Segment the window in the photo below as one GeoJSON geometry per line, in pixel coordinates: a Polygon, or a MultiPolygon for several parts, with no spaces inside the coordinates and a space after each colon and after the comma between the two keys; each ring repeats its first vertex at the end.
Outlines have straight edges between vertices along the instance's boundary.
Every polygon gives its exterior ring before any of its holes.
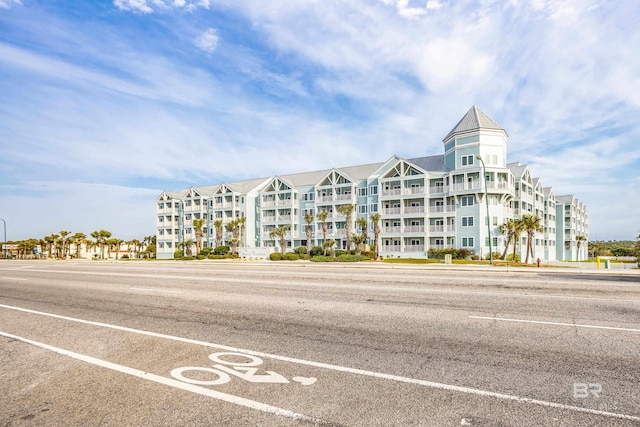
{"type": "Polygon", "coordinates": [[[465,227],[473,227],[474,225],[474,218],[473,216],[470,216],[466,217],[462,217],[462,226],[465,227]]]}
{"type": "Polygon", "coordinates": [[[472,237],[463,237],[462,240],[462,247],[473,247],[474,245],[474,238],[472,237]]]}
{"type": "Polygon", "coordinates": [[[378,205],[376,204],[371,204],[370,207],[370,212],[373,213],[377,213],[378,211],[378,205]]]}
{"type": "Polygon", "coordinates": [[[369,194],[372,195],[376,195],[378,194],[378,190],[377,186],[370,186],[369,190],[369,194]]]}
{"type": "Polygon", "coordinates": [[[359,188],[358,191],[358,196],[362,197],[367,196],[367,189],[366,187],[364,188],[359,188]]]}
{"type": "Polygon", "coordinates": [[[473,165],[474,163],[474,156],[472,155],[468,155],[466,156],[462,156],[461,159],[462,166],[473,165]]]}
{"type": "Polygon", "coordinates": [[[162,230],[159,230],[159,235],[164,235],[164,230],[160,229],[162,230]]]}
{"type": "Polygon", "coordinates": [[[472,196],[462,196],[461,199],[461,206],[473,206],[474,204],[475,196],[471,195],[472,196]]]}
{"type": "Polygon", "coordinates": [[[192,215],[190,214],[186,214],[185,216],[185,220],[190,220],[192,219],[192,215]]]}
{"type": "MultiPolygon", "coordinates": [[[[494,248],[497,248],[498,244],[498,238],[496,237],[492,237],[492,244],[494,248]]],[[[489,238],[487,237],[485,237],[485,246],[489,247],[489,238]]]]}
{"type": "Polygon", "coordinates": [[[367,205],[358,205],[358,213],[362,214],[366,214],[367,212],[367,205]]]}
{"type": "Polygon", "coordinates": [[[158,218],[158,222],[162,222],[164,221],[164,217],[163,216],[159,216],[158,218]]]}

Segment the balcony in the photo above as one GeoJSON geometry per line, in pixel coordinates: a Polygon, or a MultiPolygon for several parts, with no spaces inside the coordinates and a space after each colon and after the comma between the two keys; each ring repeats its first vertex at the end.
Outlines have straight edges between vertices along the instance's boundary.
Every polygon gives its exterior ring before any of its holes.
{"type": "Polygon", "coordinates": [[[430,225],[429,228],[429,232],[434,233],[440,233],[455,232],[455,225],[451,224],[447,224],[449,225],[430,225]]]}
{"type": "Polygon", "coordinates": [[[384,208],[382,209],[382,213],[385,215],[399,215],[401,212],[401,208],[399,207],[395,207],[393,208],[384,208]]]}
{"type": "Polygon", "coordinates": [[[401,233],[401,226],[393,226],[389,227],[382,227],[381,230],[382,233],[401,233]]]}
{"type": "Polygon", "coordinates": [[[381,195],[382,196],[394,196],[402,194],[402,192],[401,188],[394,188],[392,189],[386,189],[382,190],[381,195]]]}
{"type": "Polygon", "coordinates": [[[262,201],[261,207],[271,207],[275,206],[275,201],[273,200],[269,200],[267,201],[262,201]]]}
{"type": "Polygon", "coordinates": [[[405,245],[404,250],[404,252],[424,252],[425,250],[425,246],[423,245],[405,245]]]}
{"type": "Polygon", "coordinates": [[[425,211],[425,206],[407,206],[409,207],[405,207],[405,213],[424,213],[425,211]]]}
{"type": "Polygon", "coordinates": [[[429,206],[429,213],[434,213],[455,212],[455,206],[453,205],[440,205],[436,206],[429,206]]]}
{"type": "Polygon", "coordinates": [[[414,225],[412,226],[405,226],[404,228],[404,232],[407,233],[421,233],[425,231],[425,226],[423,225],[414,225]]]}

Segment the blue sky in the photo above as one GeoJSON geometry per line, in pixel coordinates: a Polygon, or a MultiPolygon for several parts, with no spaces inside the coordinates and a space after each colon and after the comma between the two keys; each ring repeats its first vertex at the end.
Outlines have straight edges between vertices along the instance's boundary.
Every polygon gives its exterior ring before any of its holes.
{"type": "Polygon", "coordinates": [[[266,0],[118,0],[112,1],[0,0],[0,217],[6,220],[9,240],[39,238],[63,230],[86,232],[105,228],[124,240],[155,234],[154,205],[160,191],[388,160],[394,154],[409,158],[443,153],[442,139],[472,105],[477,105],[510,133],[508,161],[520,161],[558,195],[573,194],[589,207],[591,240],[632,239],[640,234],[640,8],[640,1],[571,0],[454,1],[450,0],[266,0]]]}

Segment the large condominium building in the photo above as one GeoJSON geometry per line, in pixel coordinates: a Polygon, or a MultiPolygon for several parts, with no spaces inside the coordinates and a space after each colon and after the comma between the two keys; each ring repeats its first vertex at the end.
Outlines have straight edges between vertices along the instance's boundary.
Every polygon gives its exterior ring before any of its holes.
{"type": "MultiPolygon", "coordinates": [[[[280,246],[279,239],[272,236],[274,228],[287,225],[286,243],[290,249],[307,245],[306,219],[313,215],[311,246],[323,246],[324,235],[318,213],[326,210],[326,240],[335,240],[339,248],[345,248],[347,228],[361,233],[358,218],[367,220],[371,245],[373,237],[371,216],[378,213],[380,230],[379,255],[387,257],[427,257],[430,249],[465,248],[482,257],[488,257],[490,247],[493,252],[504,252],[507,241],[500,227],[511,219],[518,219],[527,214],[539,216],[542,231],[535,233],[531,260],[575,260],[585,258],[588,234],[587,208],[572,196],[556,196],[552,188],[543,186],[541,180],[533,177],[528,167],[519,163],[507,163],[507,132],[474,105],[445,137],[443,155],[405,159],[395,155],[384,162],[189,188],[178,192],[164,191],[156,200],[157,258],[171,258],[178,247],[196,240],[193,220],[204,219],[203,245],[211,247],[228,243],[232,236],[224,227],[234,220],[245,218],[239,244],[240,248],[262,248],[267,252],[280,246]],[[338,210],[338,206],[354,205],[351,223],[338,210]]],[[[528,242],[524,232],[516,242],[516,251],[524,259],[528,242]]],[[[511,242],[508,253],[514,250],[511,242]]]]}

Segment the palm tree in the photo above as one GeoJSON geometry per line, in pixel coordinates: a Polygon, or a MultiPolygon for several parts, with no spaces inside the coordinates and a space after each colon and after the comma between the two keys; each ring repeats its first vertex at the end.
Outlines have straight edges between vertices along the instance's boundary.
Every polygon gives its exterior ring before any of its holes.
{"type": "Polygon", "coordinates": [[[64,230],[59,232],[60,238],[61,236],[62,258],[66,260],[67,252],[67,248],[68,250],[67,244],[69,243],[69,239],[67,239],[67,236],[72,233],[69,231],[64,230]]]}
{"type": "Polygon", "coordinates": [[[577,253],[578,261],[580,258],[580,250],[582,243],[586,241],[587,239],[586,237],[582,235],[577,235],[579,236],[576,236],[577,249],[577,253]]]}
{"type": "Polygon", "coordinates": [[[506,235],[505,248],[502,255],[502,259],[506,259],[506,255],[510,244],[514,236],[515,222],[513,219],[509,219],[503,224],[498,227],[501,233],[506,235]]]}
{"type": "Polygon", "coordinates": [[[354,242],[355,246],[355,255],[360,255],[362,246],[361,246],[365,241],[366,243],[366,238],[364,234],[354,234],[352,237],[352,241],[354,242]]]}
{"type": "Polygon", "coordinates": [[[523,215],[522,219],[524,231],[526,231],[527,235],[527,249],[525,263],[528,263],[530,255],[533,255],[534,249],[534,243],[535,233],[543,231],[543,227],[541,225],[541,218],[536,215],[523,215]]]}
{"type": "Polygon", "coordinates": [[[193,225],[196,237],[196,254],[199,254],[202,248],[203,232],[203,227],[205,223],[205,219],[194,219],[193,221],[193,225]]]}
{"type": "Polygon", "coordinates": [[[364,237],[364,242],[361,242],[367,244],[368,240],[368,221],[365,217],[361,217],[356,220],[356,223],[360,228],[364,237]]]}
{"type": "Polygon", "coordinates": [[[239,236],[240,244],[241,246],[245,248],[246,244],[244,241],[246,219],[246,217],[243,216],[237,219],[237,220],[240,233],[240,238],[239,236]]]}
{"type": "Polygon", "coordinates": [[[104,259],[104,249],[108,239],[111,237],[111,232],[110,232],[106,230],[98,230],[100,231],[95,231],[91,233],[91,235],[95,240],[96,238],[96,242],[100,248],[101,254],[101,259],[104,259]]]}
{"type": "Polygon", "coordinates": [[[516,219],[515,221],[514,219],[513,238],[513,260],[515,263],[516,259],[516,249],[521,235],[524,230],[524,224],[522,219],[516,219]]]}
{"type": "Polygon", "coordinates": [[[282,255],[286,252],[287,242],[286,238],[286,234],[290,227],[289,223],[283,225],[274,227],[270,232],[270,237],[273,238],[278,237],[280,241],[281,251],[282,255]]]}
{"type": "Polygon", "coordinates": [[[80,258],[80,253],[81,245],[86,242],[87,237],[85,233],[79,232],[77,232],[73,235],[72,235],[70,239],[72,243],[76,245],[76,258],[80,258]]]}
{"type": "Polygon", "coordinates": [[[382,216],[378,213],[373,213],[375,214],[370,215],[370,219],[373,224],[374,234],[374,251],[377,257],[379,256],[378,249],[378,245],[380,230],[380,224],[379,222],[382,216]]]}
{"type": "Polygon", "coordinates": [[[113,238],[115,239],[111,239],[114,250],[115,248],[116,254],[116,260],[119,259],[119,255],[122,243],[124,243],[124,240],[122,239],[113,238]]]}
{"type": "Polygon", "coordinates": [[[336,240],[331,239],[323,243],[323,247],[325,251],[325,257],[326,255],[326,251],[328,247],[330,250],[331,257],[335,257],[335,250],[336,240]]]}
{"type": "Polygon", "coordinates": [[[337,207],[337,211],[341,214],[345,216],[346,228],[346,247],[347,251],[350,251],[351,247],[352,233],[353,235],[352,224],[352,215],[356,205],[350,204],[342,205],[337,207]]]}
{"type": "Polygon", "coordinates": [[[326,236],[328,227],[327,226],[327,219],[328,213],[326,210],[322,210],[322,211],[317,213],[316,218],[321,222],[323,237],[324,256],[325,255],[326,257],[326,248],[324,244],[326,241],[326,236]]]}
{"type": "Polygon", "coordinates": [[[189,240],[182,241],[178,243],[178,247],[183,249],[184,251],[184,255],[189,257],[193,255],[192,248],[195,242],[191,239],[187,239],[189,240]]]}
{"type": "Polygon", "coordinates": [[[50,235],[43,238],[44,242],[45,241],[48,248],[47,250],[48,254],[48,258],[52,258],[54,254],[53,253],[53,252],[57,238],[57,235],[53,234],[50,235]]]}
{"type": "Polygon", "coordinates": [[[222,224],[222,220],[218,220],[214,221],[214,227],[216,231],[216,246],[220,246],[222,245],[223,231],[222,224]]]}
{"type": "Polygon", "coordinates": [[[231,251],[233,253],[237,253],[237,249],[239,240],[239,219],[235,219],[231,221],[226,225],[226,230],[231,232],[232,234],[232,238],[230,242],[232,246],[231,251]]]}
{"type": "Polygon", "coordinates": [[[305,231],[307,239],[307,253],[310,253],[311,249],[312,229],[312,225],[314,221],[314,216],[308,213],[304,213],[304,219],[306,224],[305,227],[305,231]]]}

